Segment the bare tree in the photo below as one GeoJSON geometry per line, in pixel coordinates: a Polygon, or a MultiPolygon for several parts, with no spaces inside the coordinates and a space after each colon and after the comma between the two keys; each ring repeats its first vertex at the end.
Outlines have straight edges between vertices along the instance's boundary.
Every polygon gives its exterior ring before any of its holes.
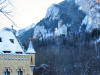
{"type": "Polygon", "coordinates": [[[0,0],[0,13],[4,15],[4,17],[6,17],[12,24],[13,25],[17,27],[18,27],[15,23],[15,22],[8,16],[12,14],[9,14],[13,11],[11,10],[6,11],[8,10],[6,10],[8,6],[12,6],[13,8],[13,6],[10,0],[0,0]]]}

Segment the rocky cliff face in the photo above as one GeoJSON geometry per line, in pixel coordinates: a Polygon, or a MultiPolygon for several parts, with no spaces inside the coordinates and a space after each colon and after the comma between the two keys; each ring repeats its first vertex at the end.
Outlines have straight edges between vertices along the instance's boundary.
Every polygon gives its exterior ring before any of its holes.
{"type": "Polygon", "coordinates": [[[82,25],[86,25],[86,31],[91,32],[95,29],[99,29],[100,27],[100,2],[99,4],[100,1],[98,0],[76,0],[76,5],[77,3],[80,7],[82,11],[83,10],[86,14],[86,15],[82,23],[82,25]]]}
{"type": "Polygon", "coordinates": [[[20,42],[24,43],[30,39],[33,35],[35,24],[33,24],[25,28],[18,31],[17,30],[16,36],[19,38],[20,42]]]}
{"type": "Polygon", "coordinates": [[[41,36],[45,37],[55,35],[65,34],[65,35],[69,32],[77,32],[75,33],[79,32],[79,29],[81,25],[83,18],[84,20],[85,14],[85,13],[78,9],[80,7],[76,5],[73,0],[71,1],[65,1],[58,4],[54,4],[52,5],[48,8],[46,16],[41,21],[37,23],[36,27],[34,29],[34,34],[35,36],[39,36],[41,33],[41,36]]]}
{"type": "MultiPolygon", "coordinates": [[[[55,36],[64,35],[66,36],[71,33],[79,33],[84,31],[86,32],[90,32],[90,34],[93,30],[97,29],[98,31],[100,27],[100,5],[98,0],[66,0],[58,4],[52,4],[48,9],[46,15],[43,19],[38,22],[34,28],[31,28],[26,31],[22,30],[19,31],[20,38],[22,38],[26,32],[30,32],[27,35],[35,36],[41,38],[41,37],[43,38],[47,38],[51,36],[55,36]],[[32,29],[32,33],[31,31],[32,29]]],[[[27,37],[27,39],[30,38],[30,37],[27,37]]]]}
{"type": "Polygon", "coordinates": [[[84,18],[86,14],[81,10],[79,10],[79,6],[75,4],[74,0],[68,0],[64,1],[58,4],[52,4],[48,9],[45,17],[39,22],[38,22],[34,28],[31,28],[26,31],[25,30],[25,29],[19,31],[18,33],[19,33],[18,37],[22,39],[20,40],[25,40],[21,38],[25,37],[23,38],[28,39],[33,36],[41,38],[41,37],[43,38],[47,38],[51,36],[58,36],[63,35],[67,36],[67,34],[72,33],[78,33],[81,25],[82,21],[84,18]],[[28,37],[24,36],[24,34],[27,34],[28,37]]]}

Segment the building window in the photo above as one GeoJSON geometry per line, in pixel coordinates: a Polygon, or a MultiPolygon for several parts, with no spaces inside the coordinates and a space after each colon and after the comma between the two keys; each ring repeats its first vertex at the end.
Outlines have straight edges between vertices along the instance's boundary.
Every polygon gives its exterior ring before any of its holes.
{"type": "Polygon", "coordinates": [[[2,38],[0,36],[0,42],[2,42],[2,38]]]}
{"type": "Polygon", "coordinates": [[[8,68],[4,73],[4,75],[10,75],[10,71],[9,73],[8,68]]]}
{"type": "Polygon", "coordinates": [[[11,53],[11,51],[2,51],[5,53],[11,53]]]}
{"type": "Polygon", "coordinates": [[[22,52],[16,52],[16,54],[22,54],[22,52]]]}
{"type": "Polygon", "coordinates": [[[31,65],[33,65],[33,58],[31,56],[31,65]]]}
{"type": "Polygon", "coordinates": [[[18,74],[19,75],[23,75],[23,71],[20,70],[22,69],[19,69],[18,74]]]}
{"type": "Polygon", "coordinates": [[[10,39],[10,42],[13,43],[14,43],[14,39],[10,39]]]}

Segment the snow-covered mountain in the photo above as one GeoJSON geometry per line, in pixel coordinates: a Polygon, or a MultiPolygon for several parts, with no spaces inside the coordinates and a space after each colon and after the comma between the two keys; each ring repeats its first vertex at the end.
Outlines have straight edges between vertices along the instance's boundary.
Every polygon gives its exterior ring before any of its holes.
{"type": "Polygon", "coordinates": [[[65,1],[58,4],[52,4],[48,9],[46,15],[41,21],[37,23],[36,27],[34,29],[34,36],[39,36],[46,37],[49,35],[47,34],[51,34],[48,36],[52,35],[51,36],[63,34],[67,35],[68,32],[79,32],[79,29],[83,19],[84,19],[85,15],[85,13],[81,10],[77,9],[79,8],[78,4],[77,6],[73,0],[69,0],[71,1],[65,1]]]}
{"type": "Polygon", "coordinates": [[[78,4],[80,6],[81,10],[85,12],[86,14],[85,18],[83,20],[82,25],[85,25],[86,27],[86,31],[91,32],[94,30],[92,29],[99,29],[100,27],[100,3],[99,5],[100,1],[98,0],[75,0],[76,4],[78,4]]]}
{"type": "Polygon", "coordinates": [[[87,32],[91,32],[95,29],[99,29],[100,25],[100,13],[99,15],[100,4],[98,4],[97,0],[66,0],[58,4],[52,4],[47,10],[46,16],[39,22],[34,26],[35,25],[32,25],[27,28],[23,29],[19,31],[18,32],[18,37],[22,40],[24,40],[23,37],[26,38],[25,40],[30,38],[31,37],[35,36],[41,38],[41,37],[43,38],[47,38],[51,36],[56,36],[63,35],[67,36],[70,33],[79,33],[84,31],[87,32]]]}
{"type": "Polygon", "coordinates": [[[33,24],[29,26],[16,32],[16,36],[20,39],[21,42],[25,41],[24,42],[30,39],[30,37],[34,36],[33,35],[33,31],[34,31],[35,24],[33,24]]]}
{"type": "Polygon", "coordinates": [[[24,34],[25,32],[35,27],[35,24],[33,24],[27,27],[17,31],[16,36],[20,36],[24,34]]]}

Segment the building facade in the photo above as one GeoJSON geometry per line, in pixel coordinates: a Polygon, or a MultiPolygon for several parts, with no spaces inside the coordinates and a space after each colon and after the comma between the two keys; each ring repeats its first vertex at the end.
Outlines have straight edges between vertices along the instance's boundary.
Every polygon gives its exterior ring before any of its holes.
{"type": "Polygon", "coordinates": [[[97,3],[100,3],[100,0],[96,0],[97,3]]]}
{"type": "Polygon", "coordinates": [[[35,65],[35,53],[36,53],[32,45],[32,43],[30,40],[29,46],[26,52],[23,51],[25,51],[21,46],[16,37],[11,30],[6,29],[2,29],[1,31],[0,29],[0,75],[33,75],[33,69],[35,65]]]}

